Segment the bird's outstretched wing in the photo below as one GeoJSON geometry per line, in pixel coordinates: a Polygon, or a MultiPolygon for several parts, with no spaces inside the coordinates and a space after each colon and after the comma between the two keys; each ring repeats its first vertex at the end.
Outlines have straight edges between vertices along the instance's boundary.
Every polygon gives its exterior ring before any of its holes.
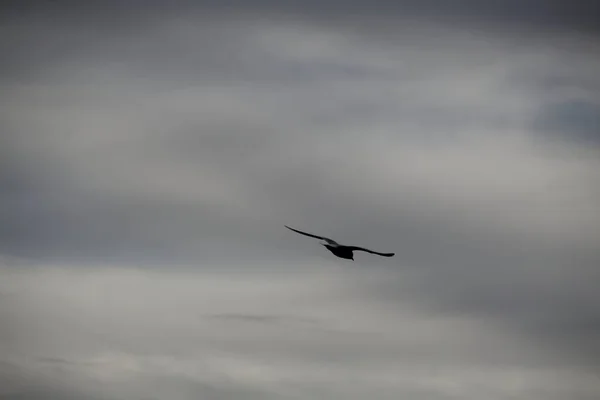
{"type": "Polygon", "coordinates": [[[354,246],[348,246],[349,249],[353,251],[362,251],[378,255],[386,257],[391,257],[395,255],[395,253],[382,253],[371,250],[365,248],[354,246]]]}
{"type": "Polygon", "coordinates": [[[332,244],[336,244],[338,243],[333,240],[325,237],[323,237],[312,234],[300,231],[292,228],[286,225],[283,225],[287,228],[291,230],[300,234],[318,239],[320,239],[332,244]]]}

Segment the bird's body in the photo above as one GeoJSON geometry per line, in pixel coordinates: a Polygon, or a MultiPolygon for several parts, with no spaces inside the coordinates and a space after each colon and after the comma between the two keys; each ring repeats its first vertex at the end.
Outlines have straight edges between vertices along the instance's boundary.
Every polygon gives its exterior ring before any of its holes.
{"type": "Polygon", "coordinates": [[[341,245],[333,240],[328,238],[315,235],[297,230],[290,227],[286,225],[286,228],[303,235],[315,238],[322,240],[321,244],[337,257],[345,259],[354,260],[353,255],[353,251],[364,251],[370,253],[375,254],[386,257],[392,257],[396,253],[382,253],[370,250],[362,247],[341,245]]]}
{"type": "Polygon", "coordinates": [[[323,247],[325,247],[332,253],[338,257],[342,258],[347,259],[353,260],[353,252],[348,247],[344,246],[336,246],[326,245],[323,247]]]}

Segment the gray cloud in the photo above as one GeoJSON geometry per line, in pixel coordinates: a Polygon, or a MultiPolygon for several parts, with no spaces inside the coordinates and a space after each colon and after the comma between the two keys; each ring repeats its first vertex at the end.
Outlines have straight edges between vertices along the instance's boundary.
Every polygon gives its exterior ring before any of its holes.
{"type": "Polygon", "coordinates": [[[26,393],[50,367],[48,390],[83,390],[92,394],[108,380],[115,385],[107,398],[142,398],[163,387],[160,398],[188,398],[211,392],[216,398],[307,396],[322,398],[407,395],[426,398],[466,397],[591,398],[597,389],[586,378],[597,366],[598,275],[600,224],[597,144],[580,140],[593,132],[593,105],[598,104],[597,42],[583,33],[532,28],[530,36],[501,24],[484,30],[476,22],[460,25],[409,15],[401,19],[351,16],[351,8],[333,24],[314,17],[285,18],[237,12],[205,15],[180,10],[128,14],[121,20],[72,18],[66,13],[53,21],[46,12],[2,24],[2,45],[12,57],[3,74],[0,192],[0,251],[6,255],[37,258],[43,266],[7,273],[2,314],[4,361],[32,375],[18,393],[26,393]],[[391,261],[361,255],[352,265],[336,263],[317,243],[284,230],[285,224],[353,243],[398,253],[391,261]],[[414,369],[422,364],[446,367],[435,377],[414,369]],[[291,321],[317,320],[323,323],[308,330],[291,321]],[[185,276],[165,265],[190,264],[185,276]],[[248,274],[214,277],[215,269],[248,274]],[[575,368],[574,384],[562,368],[575,368]],[[122,268],[89,265],[93,260],[122,268]]]}
{"type": "Polygon", "coordinates": [[[600,107],[596,104],[580,100],[566,101],[550,105],[541,112],[538,118],[537,124],[541,130],[545,131],[556,132],[571,139],[578,139],[587,144],[597,145],[599,138],[598,128],[600,125],[600,107]]]}
{"type": "Polygon", "coordinates": [[[166,2],[162,1],[89,1],[84,5],[78,2],[66,0],[56,0],[51,2],[29,4],[7,1],[3,6],[5,18],[30,14],[37,15],[67,15],[71,16],[92,15],[111,21],[122,21],[125,16],[129,17],[134,14],[138,17],[143,14],[160,12],[164,15],[177,15],[183,12],[191,13],[195,12],[275,14],[327,19],[343,16],[355,16],[361,18],[372,16],[380,17],[384,15],[398,17],[435,17],[443,19],[478,20],[487,23],[499,22],[510,25],[517,23],[549,28],[563,28],[596,31],[595,16],[599,8],[593,1],[578,1],[508,0],[501,4],[493,1],[460,0],[449,3],[442,0],[410,0],[342,1],[334,0],[322,1],[310,0],[300,3],[293,1],[260,0],[249,2],[239,0],[225,2],[208,0],[196,1],[183,0],[166,2]]]}
{"type": "MultiPolygon", "coordinates": [[[[360,398],[368,393],[377,398],[407,395],[441,398],[456,396],[474,398],[485,393],[494,398],[509,396],[528,398],[584,398],[597,390],[597,382],[579,368],[564,371],[563,360],[528,338],[502,329],[478,317],[423,311],[410,302],[396,303],[393,308],[369,294],[368,286],[386,281],[396,274],[382,271],[340,273],[333,263],[317,266],[301,266],[292,274],[255,269],[251,271],[213,272],[173,269],[168,272],[127,267],[90,269],[55,267],[35,269],[3,270],[2,293],[9,292],[21,306],[18,320],[10,321],[29,334],[2,351],[12,368],[28,372],[30,378],[45,377],[40,383],[59,391],[76,391],[85,395],[112,398],[142,398],[146,396],[190,398],[213,393],[229,398],[260,395],[272,398],[313,395],[324,398],[360,398]],[[238,324],[234,330],[218,322],[193,317],[208,311],[224,314],[253,315],[260,313],[324,320],[330,329],[303,329],[287,324],[238,324]]],[[[414,282],[408,275],[405,283],[397,288],[407,288],[414,282]]],[[[1,311],[11,309],[3,301],[1,311]]]]}

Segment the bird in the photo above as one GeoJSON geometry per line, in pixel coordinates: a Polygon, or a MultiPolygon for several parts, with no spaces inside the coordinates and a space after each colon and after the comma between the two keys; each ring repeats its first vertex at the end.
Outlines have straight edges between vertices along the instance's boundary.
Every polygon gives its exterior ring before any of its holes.
{"type": "Polygon", "coordinates": [[[395,253],[384,253],[378,252],[361,247],[355,246],[350,246],[342,245],[331,239],[325,237],[319,236],[305,232],[292,228],[286,225],[283,225],[287,228],[291,230],[300,234],[322,240],[321,244],[337,257],[345,259],[354,260],[354,256],[353,251],[362,251],[386,257],[391,257],[395,255],[395,253]]]}

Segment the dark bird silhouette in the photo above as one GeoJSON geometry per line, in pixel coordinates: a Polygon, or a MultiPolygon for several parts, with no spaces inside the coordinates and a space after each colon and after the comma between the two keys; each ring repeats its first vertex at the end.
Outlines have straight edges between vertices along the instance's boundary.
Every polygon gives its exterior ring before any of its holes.
{"type": "Polygon", "coordinates": [[[367,249],[362,247],[341,245],[332,239],[315,235],[297,230],[285,225],[285,227],[291,230],[300,234],[322,240],[321,244],[325,247],[331,252],[338,257],[346,259],[354,260],[353,255],[353,251],[362,251],[386,257],[391,257],[395,255],[395,253],[382,253],[367,249]]]}

